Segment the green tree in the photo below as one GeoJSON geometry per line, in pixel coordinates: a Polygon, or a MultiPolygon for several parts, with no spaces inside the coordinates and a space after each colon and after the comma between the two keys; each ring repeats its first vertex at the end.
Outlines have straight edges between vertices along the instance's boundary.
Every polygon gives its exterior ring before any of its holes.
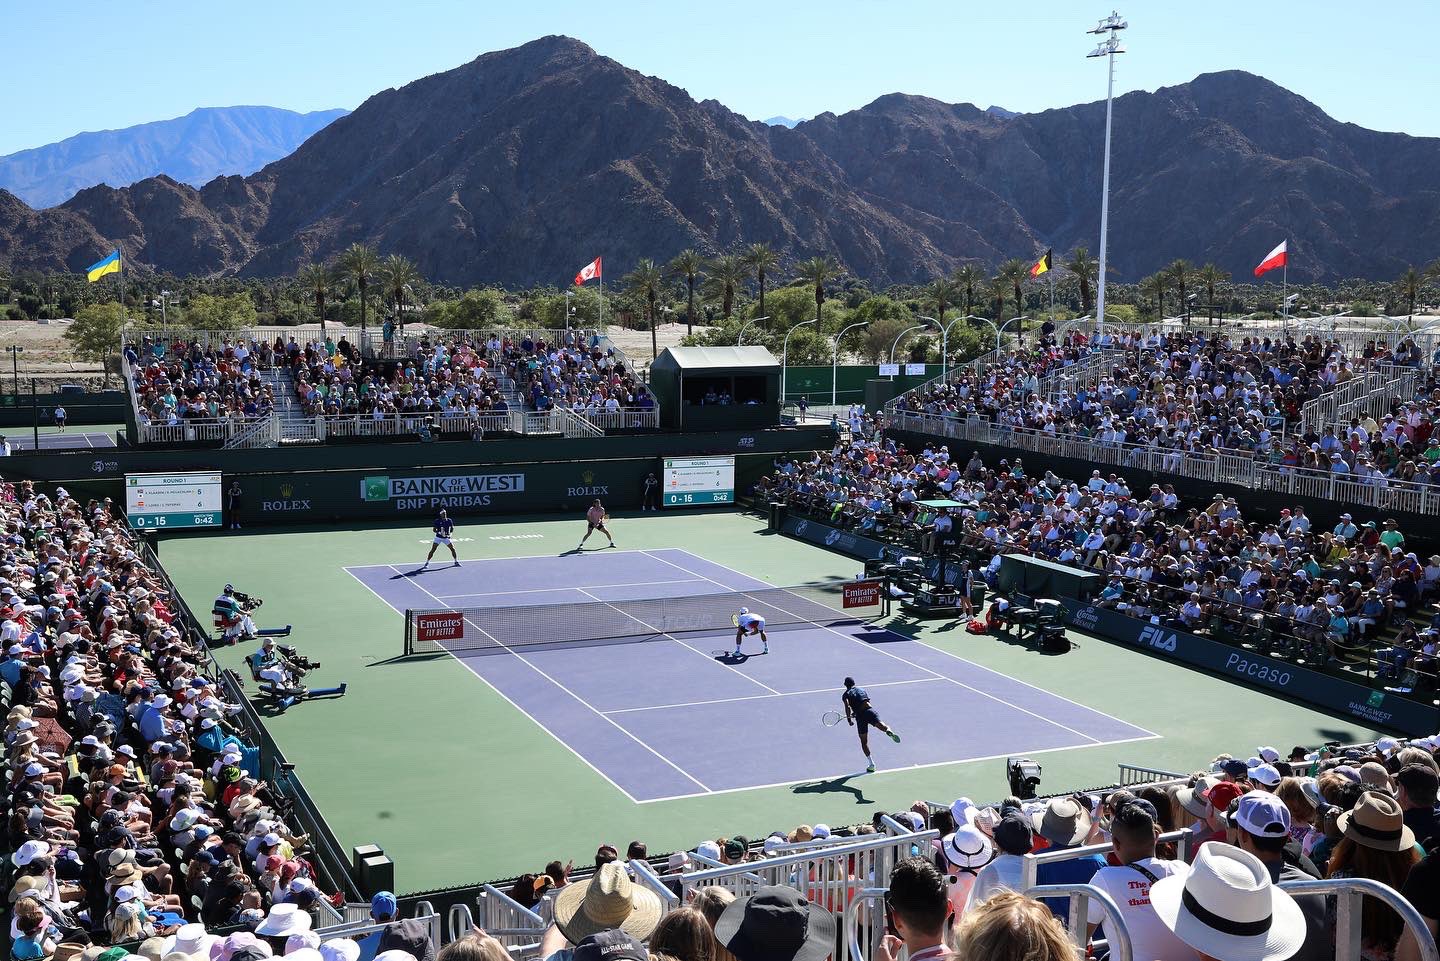
{"type": "Polygon", "coordinates": [[[1217,289],[1223,284],[1229,281],[1229,275],[1215,264],[1211,262],[1202,266],[1197,273],[1196,277],[1197,283],[1205,289],[1207,300],[1207,319],[1214,321],[1217,302],[1217,289]]]}
{"type": "Polygon", "coordinates": [[[417,268],[409,259],[399,254],[391,254],[382,261],[375,272],[381,284],[383,297],[389,300],[394,306],[397,327],[403,331],[404,321],[404,306],[406,298],[413,295],[413,289],[422,279],[417,268]]]}
{"type": "MultiPolygon", "coordinates": [[[[1016,308],[1016,316],[1020,317],[1024,314],[1023,303],[1023,286],[1030,276],[1030,264],[1018,258],[1010,258],[1001,265],[997,273],[997,279],[1003,282],[1013,294],[1016,308]]],[[[1024,323],[1022,319],[1017,324],[1017,335],[1023,333],[1024,323]]]]}
{"type": "Polygon", "coordinates": [[[1183,259],[1177,259],[1165,268],[1164,272],[1177,291],[1178,305],[1177,304],[1178,313],[1183,314],[1187,311],[1187,297],[1188,285],[1193,273],[1193,269],[1189,263],[1183,259]]]}
{"type": "MultiPolygon", "coordinates": [[[[456,329],[476,329],[494,325],[500,317],[504,302],[502,292],[488,288],[467,291],[457,299],[431,302],[425,313],[426,322],[435,326],[456,329]]],[[[563,302],[560,307],[563,313],[563,302]]]]}
{"type": "Polygon", "coordinates": [[[987,297],[988,303],[993,304],[995,311],[994,317],[997,327],[1003,320],[1005,298],[1009,295],[1009,285],[1002,277],[997,276],[987,281],[987,297]]]}
{"type": "Polygon", "coordinates": [[[687,249],[680,252],[670,263],[667,269],[669,274],[684,278],[687,286],[687,313],[686,317],[687,335],[693,334],[693,328],[695,313],[695,303],[696,285],[704,265],[704,259],[695,249],[687,249]]]}
{"type": "Polygon", "coordinates": [[[63,335],[77,357],[100,362],[102,366],[104,386],[108,387],[108,375],[119,354],[120,338],[125,322],[123,310],[119,303],[112,302],[87,306],[77,311],[73,322],[63,335]]]}
{"type": "Polygon", "coordinates": [[[1077,246],[1071,253],[1063,265],[1067,271],[1076,277],[1078,282],[1081,302],[1081,312],[1088,315],[1092,308],[1092,292],[1098,278],[1098,263],[1090,254],[1086,246],[1077,246]]]}
{"type": "Polygon", "coordinates": [[[964,298],[966,316],[974,314],[974,305],[977,291],[981,289],[985,282],[985,274],[981,267],[971,261],[960,266],[953,275],[953,279],[964,298]]]}
{"type": "Polygon", "coordinates": [[[359,294],[359,324],[363,338],[366,327],[366,315],[368,288],[371,280],[375,275],[379,265],[378,258],[373,248],[366,244],[355,243],[345,250],[338,259],[338,268],[352,279],[359,294]]]}
{"type": "Polygon", "coordinates": [[[817,256],[801,262],[795,266],[795,279],[813,290],[817,325],[822,318],[822,308],[825,298],[825,285],[840,278],[844,272],[843,267],[835,260],[827,256],[817,256]]]}
{"type": "Polygon", "coordinates": [[[1163,269],[1142,281],[1140,285],[1143,293],[1154,298],[1156,306],[1158,320],[1164,320],[1164,298],[1167,287],[1167,275],[1163,269]]]}
{"type": "Polygon", "coordinates": [[[189,299],[184,308],[184,321],[190,328],[209,330],[234,330],[254,326],[257,319],[257,312],[251,296],[243,291],[227,295],[199,294],[189,299]]]}
{"type": "Polygon", "coordinates": [[[857,353],[869,360],[878,363],[888,360],[890,348],[902,331],[919,323],[913,312],[905,303],[883,295],[875,295],[867,298],[843,318],[844,324],[865,323],[870,325],[848,336],[858,338],[857,353]]]}
{"type": "Polygon", "coordinates": [[[766,310],[766,285],[767,275],[774,272],[780,261],[779,255],[767,243],[757,242],[749,246],[740,256],[744,266],[755,273],[758,282],[759,302],[759,316],[768,316],[766,310]]]}
{"type": "Polygon", "coordinates": [[[960,299],[961,293],[959,286],[952,278],[940,277],[931,281],[924,289],[924,302],[935,305],[936,313],[936,318],[942,330],[945,325],[945,313],[948,307],[952,306],[960,299]]]}
{"type": "Polygon", "coordinates": [[[709,299],[719,301],[722,306],[722,316],[728,320],[732,315],[737,292],[748,276],[747,269],[737,255],[722,255],[709,261],[706,267],[706,279],[702,289],[709,299]]]}
{"type": "Polygon", "coordinates": [[[1420,292],[1425,282],[1425,275],[1410,264],[1396,283],[1396,292],[1398,297],[1407,304],[1407,311],[1408,317],[1412,322],[1417,302],[1420,296],[1420,292]]]}
{"type": "Polygon", "coordinates": [[[302,267],[298,275],[299,284],[314,303],[315,313],[320,325],[321,339],[325,338],[325,302],[333,288],[335,280],[331,268],[323,262],[313,262],[302,267]]]}
{"type": "Polygon", "coordinates": [[[656,329],[656,303],[660,295],[663,282],[663,272],[651,259],[645,258],[638,261],[634,269],[624,277],[622,282],[627,292],[645,302],[648,323],[652,338],[652,359],[658,356],[658,341],[656,329]]]}

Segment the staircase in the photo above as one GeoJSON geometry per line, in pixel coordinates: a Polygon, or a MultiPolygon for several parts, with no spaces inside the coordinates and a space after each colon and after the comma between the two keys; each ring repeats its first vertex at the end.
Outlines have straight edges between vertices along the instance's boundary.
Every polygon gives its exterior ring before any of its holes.
{"type": "Polygon", "coordinates": [[[247,449],[278,447],[277,422],[275,416],[271,415],[248,423],[229,437],[222,446],[223,449],[247,449]]]}

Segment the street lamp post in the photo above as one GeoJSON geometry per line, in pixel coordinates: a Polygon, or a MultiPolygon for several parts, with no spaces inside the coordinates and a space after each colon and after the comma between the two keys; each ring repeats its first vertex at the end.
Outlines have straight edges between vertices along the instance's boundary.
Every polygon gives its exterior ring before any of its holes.
{"type": "Polygon", "coordinates": [[[564,294],[566,301],[566,308],[565,329],[570,330],[572,309],[571,305],[572,291],[567,289],[564,294]]]}
{"type": "Polygon", "coordinates": [[[1110,16],[1099,21],[1096,27],[1086,32],[1095,35],[1108,35],[1087,57],[1091,58],[1108,57],[1108,74],[1102,186],[1102,208],[1101,212],[1096,314],[1099,333],[1103,333],[1106,279],[1109,181],[1115,55],[1126,52],[1118,37],[1119,31],[1128,28],[1128,23],[1116,12],[1112,11],[1110,16]]]}
{"type": "Polygon", "coordinates": [[[782,409],[786,401],[788,352],[788,341],[791,335],[799,328],[807,325],[818,323],[814,318],[795,324],[785,335],[782,342],[782,388],[780,401],[782,409]]]}
{"type": "Polygon", "coordinates": [[[996,349],[1000,349],[1000,343],[1002,332],[1013,323],[1021,322],[1028,319],[1028,315],[1019,315],[1003,323],[996,329],[996,349]]]}
{"type": "Polygon", "coordinates": [[[738,347],[742,345],[743,337],[746,331],[754,324],[770,319],[770,316],[762,316],[750,320],[743,325],[738,334],[736,346],[738,347]]]}
{"type": "Polygon", "coordinates": [[[12,369],[14,381],[14,394],[18,397],[19,392],[18,381],[18,355],[24,352],[25,348],[19,345],[10,345],[5,349],[12,355],[12,369]]]}
{"type": "Polygon", "coordinates": [[[852,329],[868,326],[870,322],[866,321],[851,324],[846,326],[836,335],[832,358],[832,408],[837,406],[838,388],[838,358],[840,343],[845,333],[852,329]]]}
{"type": "MultiPolygon", "coordinates": [[[[892,343],[889,353],[889,364],[894,366],[894,357],[899,341],[909,334],[925,328],[927,324],[920,324],[905,329],[900,332],[892,343]]],[[[895,375],[891,374],[891,380],[893,381],[895,375]]]]}

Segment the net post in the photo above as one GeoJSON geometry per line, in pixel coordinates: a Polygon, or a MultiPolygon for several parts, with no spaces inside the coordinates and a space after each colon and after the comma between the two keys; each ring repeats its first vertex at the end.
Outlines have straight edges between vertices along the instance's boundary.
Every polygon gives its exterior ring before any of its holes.
{"type": "Polygon", "coordinates": [[[407,657],[412,655],[414,650],[413,641],[413,611],[407,608],[404,612],[405,627],[404,632],[404,643],[403,656],[407,657]]]}

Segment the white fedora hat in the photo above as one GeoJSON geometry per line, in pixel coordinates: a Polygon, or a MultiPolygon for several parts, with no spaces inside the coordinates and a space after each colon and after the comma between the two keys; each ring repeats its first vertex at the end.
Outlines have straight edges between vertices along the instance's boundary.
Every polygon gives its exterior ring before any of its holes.
{"type": "Polygon", "coordinates": [[[1190,871],[1164,878],[1150,886],[1150,902],[1160,921],[1185,943],[1205,955],[1227,961],[1282,961],[1296,953],[1306,938],[1305,918],[1290,894],[1272,885],[1268,869],[1257,857],[1233,846],[1216,841],[1202,845],[1190,871]]]}

